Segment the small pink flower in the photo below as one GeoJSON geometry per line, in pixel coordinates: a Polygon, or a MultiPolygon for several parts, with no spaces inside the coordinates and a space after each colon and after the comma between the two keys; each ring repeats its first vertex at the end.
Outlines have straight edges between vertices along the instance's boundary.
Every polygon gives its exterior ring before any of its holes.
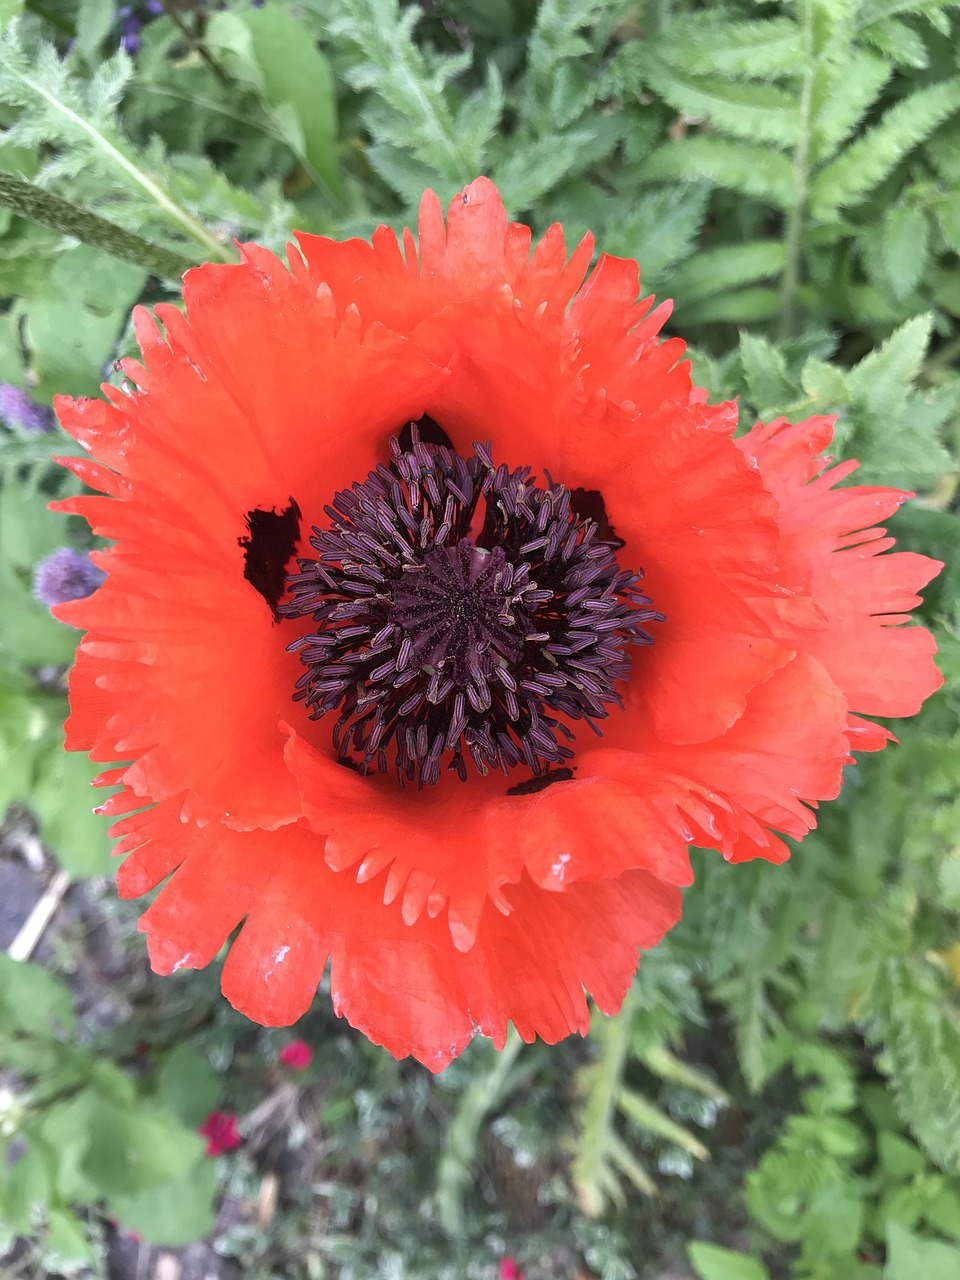
{"type": "Polygon", "coordinates": [[[207,1148],[206,1153],[208,1157],[216,1157],[239,1146],[242,1141],[237,1124],[236,1113],[216,1110],[210,1113],[198,1130],[199,1135],[207,1139],[207,1148]]]}
{"type": "Polygon", "coordinates": [[[506,1257],[501,1260],[499,1268],[499,1280],[525,1280],[525,1277],[517,1262],[512,1257],[506,1257]]]}
{"type": "Polygon", "coordinates": [[[296,1039],[285,1045],[279,1056],[282,1064],[296,1071],[306,1070],[312,1062],[313,1050],[304,1040],[296,1039]]]}

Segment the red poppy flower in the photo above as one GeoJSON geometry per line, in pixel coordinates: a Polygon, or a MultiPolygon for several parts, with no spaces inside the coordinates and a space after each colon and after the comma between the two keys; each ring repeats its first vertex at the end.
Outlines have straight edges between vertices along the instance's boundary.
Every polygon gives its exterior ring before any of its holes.
{"type": "Polygon", "coordinates": [[[63,502],[115,545],[95,558],[109,576],[91,598],[58,606],[57,616],[86,630],[72,677],[68,745],[102,761],[131,760],[100,779],[124,786],[101,810],[119,817],[120,893],[136,897],[170,877],[140,922],[157,972],[207,965],[241,924],[223,968],[223,991],[237,1008],[264,1024],[289,1025],[308,1008],[328,959],[334,1009],[376,1042],[439,1070],[479,1031],[502,1044],[511,1019],[522,1037],[553,1041],[588,1025],[587,989],[603,1012],[618,1010],[642,949],[654,946],[679,917],[690,842],[719,849],[728,860],[787,857],[779,832],[802,838],[818,801],[836,795],[851,748],[879,750],[890,735],[861,715],[910,715],[939,683],[929,634],[904,622],[937,564],[898,552],[875,526],[910,495],[884,488],[835,488],[853,466],[826,467],[831,420],[768,424],[735,441],[736,409],[692,388],[682,341],[658,337],[669,308],[638,300],[638,265],[604,255],[589,276],[590,238],[568,255],[557,225],[532,250],[530,229],[508,223],[496,188],[481,178],[454,199],[446,221],[432,191],[422,199],[418,243],[379,227],[370,243],[300,235],[286,266],[265,249],[245,245],[239,266],[201,266],[184,277],[185,316],[169,305],[135,317],[144,361],[123,363],[133,391],[103,388],[108,402],[60,400],[60,420],[93,456],[66,464],[101,494],[63,502]]]}

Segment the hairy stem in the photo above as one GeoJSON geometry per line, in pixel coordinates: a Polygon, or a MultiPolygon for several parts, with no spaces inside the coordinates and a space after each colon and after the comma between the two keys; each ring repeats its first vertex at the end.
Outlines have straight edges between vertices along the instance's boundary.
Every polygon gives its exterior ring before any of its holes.
{"type": "Polygon", "coordinates": [[[10,173],[0,172],[0,205],[20,216],[77,239],[83,243],[143,268],[159,278],[178,282],[186,270],[195,265],[195,261],[145,239],[10,173]]]}

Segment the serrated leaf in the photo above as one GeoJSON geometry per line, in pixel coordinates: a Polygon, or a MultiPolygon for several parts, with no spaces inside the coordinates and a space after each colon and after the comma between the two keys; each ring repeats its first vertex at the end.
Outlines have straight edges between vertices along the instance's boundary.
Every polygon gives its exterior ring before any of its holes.
{"type": "Polygon", "coordinates": [[[946,1169],[955,1172],[960,1165],[960,1031],[931,988],[926,975],[917,972],[908,961],[890,960],[883,980],[875,984],[871,1011],[874,1017],[873,1036],[883,1042],[882,1066],[888,1075],[899,1112],[928,1154],[946,1169]]]}
{"type": "Polygon", "coordinates": [[[529,98],[521,101],[521,117],[532,124],[542,136],[571,124],[591,106],[600,92],[600,78],[590,74],[589,57],[593,50],[603,48],[604,39],[590,39],[582,33],[605,19],[611,25],[620,15],[620,6],[607,0],[541,0],[527,49],[527,78],[529,98]]]}
{"type": "Polygon", "coordinates": [[[930,135],[936,127],[960,108],[960,76],[915,91],[889,109],[878,124],[866,132],[817,174],[811,186],[811,209],[817,217],[828,219],[839,209],[860,200],[888,176],[912,149],[930,135]]]}
{"type": "Polygon", "coordinates": [[[661,146],[640,165],[644,181],[689,181],[692,175],[724,188],[768,201],[781,209],[790,208],[793,198],[793,175],[789,159],[772,148],[742,142],[710,137],[693,137],[661,146]]]}
{"type": "Polygon", "coordinates": [[[801,40],[798,26],[791,18],[779,17],[758,21],[731,21],[723,13],[713,13],[708,9],[698,12],[696,23],[687,22],[670,24],[651,44],[651,52],[674,68],[695,75],[719,75],[735,79],[769,80],[795,74],[802,61],[801,40]]]}
{"type": "Polygon", "coordinates": [[[766,418],[783,410],[795,397],[795,384],[788,374],[783,354],[761,335],[744,332],[740,336],[740,353],[751,401],[761,417],[766,418]]]}
{"type": "Polygon", "coordinates": [[[657,285],[666,277],[667,269],[690,255],[705,214],[708,192],[706,186],[694,187],[685,186],[644,193],[634,202],[626,217],[609,229],[604,237],[604,251],[616,255],[631,258],[639,262],[644,289],[657,285]]]}
{"type": "Polygon", "coordinates": [[[831,74],[823,100],[816,111],[811,132],[810,163],[817,168],[828,161],[856,128],[879,96],[893,71],[886,59],[868,50],[856,49],[843,59],[842,74],[831,74]]]}
{"type": "Polygon", "coordinates": [[[669,288],[676,293],[678,306],[689,307],[706,299],[746,284],[776,276],[783,270],[786,259],[784,244],[780,241],[770,240],[750,242],[702,251],[681,265],[670,278],[669,288]]]}
{"type": "Polygon", "coordinates": [[[6,143],[36,148],[46,159],[38,179],[47,182],[67,176],[99,174],[104,180],[99,189],[100,199],[110,199],[115,192],[136,200],[175,235],[185,235],[215,261],[232,260],[232,256],[192,213],[172,200],[160,175],[147,170],[134,148],[117,127],[117,110],[120,98],[131,72],[131,61],[122,50],[98,67],[88,83],[72,75],[51,45],[43,44],[30,55],[22,46],[17,23],[0,31],[0,102],[19,110],[5,134],[6,143]]]}
{"type": "Polygon", "coordinates": [[[710,77],[682,77],[654,55],[645,59],[643,75],[647,83],[673,108],[687,117],[704,119],[729,136],[752,142],[767,142],[785,150],[796,144],[799,131],[799,109],[795,95],[770,85],[741,84],[710,77]]]}
{"type": "Polygon", "coordinates": [[[929,56],[927,47],[919,33],[906,23],[895,18],[889,18],[864,27],[861,33],[862,39],[878,50],[890,64],[907,66],[919,69],[929,66],[929,56]]]}
{"type": "Polygon", "coordinates": [[[116,7],[111,0],[78,0],[75,34],[76,47],[86,60],[91,62],[116,20],[116,7]]]}
{"type": "Polygon", "coordinates": [[[349,59],[344,75],[355,89],[369,93],[364,114],[372,136],[380,143],[403,149],[449,183],[458,185],[469,181],[486,169],[486,156],[466,147],[456,133],[451,82],[470,66],[471,52],[441,55],[420,48],[412,35],[423,11],[416,5],[401,10],[397,0],[363,0],[362,4],[335,0],[327,25],[349,59]]]}
{"type": "Polygon", "coordinates": [[[931,314],[925,313],[915,317],[904,324],[878,349],[867,355],[848,375],[848,384],[853,394],[859,398],[877,415],[885,415],[895,420],[901,412],[909,390],[920,369],[925,356],[931,333],[933,319],[931,314]]]}
{"type": "Polygon", "coordinates": [[[885,274],[895,296],[901,300],[909,296],[917,286],[927,266],[929,242],[929,221],[926,212],[922,209],[908,205],[894,207],[887,212],[883,222],[881,236],[881,250],[885,274]]]}
{"type": "Polygon", "coordinates": [[[835,365],[811,356],[805,363],[801,372],[801,385],[803,390],[810,399],[812,410],[817,413],[838,409],[849,400],[849,391],[846,372],[835,365]]]}
{"type": "Polygon", "coordinates": [[[512,143],[505,156],[491,167],[491,176],[500,190],[507,208],[514,212],[528,210],[542,199],[570,173],[591,160],[595,160],[613,149],[617,140],[615,136],[603,137],[603,121],[598,121],[586,127],[525,142],[517,140],[512,143]]]}

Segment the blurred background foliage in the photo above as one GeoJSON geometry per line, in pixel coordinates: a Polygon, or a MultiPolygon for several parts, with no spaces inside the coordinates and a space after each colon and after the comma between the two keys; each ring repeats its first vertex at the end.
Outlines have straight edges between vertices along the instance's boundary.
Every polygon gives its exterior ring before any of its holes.
{"type": "Polygon", "coordinates": [[[208,1275],[420,1278],[509,1276],[758,1280],[955,1280],[960,1274],[960,779],[957,511],[960,320],[960,12],[940,0],[289,0],[161,0],[118,7],[106,0],[0,0],[0,193],[19,177],[166,250],[169,256],[89,247],[66,228],[0,209],[0,711],[1,925],[15,941],[0,970],[0,1265],[9,1275],[150,1275],[160,1247],[208,1241],[172,1256],[208,1275]],[[510,212],[540,230],[560,220],[571,243],[590,228],[602,250],[639,259],[646,289],[677,300],[670,328],[691,340],[698,380],[716,397],[738,396],[743,418],[841,412],[835,455],[861,458],[861,479],[919,490],[892,525],[903,546],[947,560],[922,610],[940,643],[946,685],[884,755],[851,765],[845,790],[787,867],[731,866],[700,852],[682,923],[644,963],[622,1014],[557,1047],[476,1044],[440,1078],[391,1059],[334,1019],[324,993],[295,1032],[315,1049],[312,1065],[297,1074],[279,1056],[290,1035],[248,1024],[219,999],[216,971],[152,979],[129,906],[114,899],[104,821],[90,814],[90,765],[61,751],[66,677],[76,639],[32,595],[35,567],[58,546],[91,547],[83,525],[46,509],[76,483],[48,460],[75,448],[43,415],[54,391],[89,395],[131,348],[131,304],[177,298],[175,261],[232,260],[234,237],[280,247],[295,226],[339,237],[411,223],[424,186],[447,198],[480,172],[498,182],[510,212]],[[240,1147],[209,1157],[196,1129],[215,1108],[240,1115],[240,1147]],[[38,941],[16,933],[39,899],[57,913],[38,941]]]}

